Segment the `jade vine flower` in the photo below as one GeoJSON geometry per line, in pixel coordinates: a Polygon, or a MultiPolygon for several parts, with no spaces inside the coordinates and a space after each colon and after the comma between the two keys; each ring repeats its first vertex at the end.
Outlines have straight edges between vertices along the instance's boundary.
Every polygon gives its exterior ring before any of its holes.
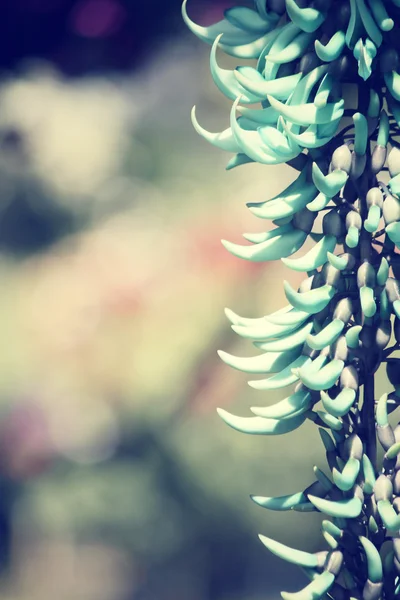
{"type": "Polygon", "coordinates": [[[285,600],[303,600],[360,598],[367,600],[400,598],[400,424],[392,427],[387,416],[400,405],[400,359],[393,356],[400,347],[400,120],[400,0],[254,0],[254,8],[239,6],[226,10],[223,20],[206,28],[195,24],[189,17],[185,0],[182,9],[183,19],[194,34],[211,45],[210,72],[220,91],[233,101],[229,128],[219,133],[210,133],[198,123],[194,108],[191,117],[196,131],[214,146],[235,154],[226,167],[230,169],[251,162],[269,165],[286,163],[299,172],[295,181],[273,199],[247,205],[257,217],[272,220],[275,227],[264,234],[245,235],[251,246],[222,242],[233,255],[252,262],[281,259],[288,268],[308,275],[296,291],[287,281],[283,282],[288,305],[273,314],[252,320],[227,311],[234,332],[252,342],[263,353],[245,358],[219,352],[221,359],[235,369],[264,376],[248,383],[262,392],[294,386],[286,398],[274,405],[251,407],[252,417],[237,417],[219,408],[220,417],[231,427],[245,433],[272,435],[290,433],[308,419],[317,424],[326,452],[329,475],[314,467],[315,482],[299,492],[281,497],[251,497],[256,504],[272,510],[320,511],[330,517],[321,523],[327,549],[314,553],[293,549],[262,535],[260,539],[271,552],[301,567],[312,581],[298,593],[281,592],[285,600]],[[384,362],[394,390],[375,400],[374,374],[384,362]],[[255,65],[226,70],[217,63],[217,49],[240,59],[255,59],[255,65]],[[293,257],[310,237],[316,243],[309,251],[293,257]],[[377,439],[383,450],[383,460],[377,460],[377,439]],[[354,94],[343,95],[349,85],[354,94]]]}

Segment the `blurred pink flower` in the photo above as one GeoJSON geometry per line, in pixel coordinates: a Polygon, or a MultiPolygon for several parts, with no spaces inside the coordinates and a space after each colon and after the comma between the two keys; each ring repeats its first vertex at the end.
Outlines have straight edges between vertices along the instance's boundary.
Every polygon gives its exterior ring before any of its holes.
{"type": "Polygon", "coordinates": [[[106,37],[116,33],[120,28],[126,15],[126,10],[118,0],[80,0],[74,7],[70,16],[71,26],[74,32],[83,37],[91,38],[106,37]]]}
{"type": "Polygon", "coordinates": [[[1,468],[9,477],[19,480],[36,476],[45,470],[51,463],[55,453],[50,439],[46,416],[37,404],[32,401],[17,401],[9,413],[3,417],[0,423],[0,444],[1,468]]]}

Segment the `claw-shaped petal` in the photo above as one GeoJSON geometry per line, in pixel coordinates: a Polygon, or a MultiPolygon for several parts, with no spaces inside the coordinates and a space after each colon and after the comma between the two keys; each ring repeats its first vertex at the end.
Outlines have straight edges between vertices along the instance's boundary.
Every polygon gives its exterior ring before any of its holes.
{"type": "MultiPolygon", "coordinates": [[[[233,71],[221,68],[218,64],[216,56],[218,46],[222,36],[224,35],[220,34],[213,43],[210,55],[210,68],[211,74],[216,85],[225,96],[234,101],[239,95],[241,98],[241,102],[252,104],[260,101],[261,96],[250,92],[241,85],[236,78],[233,71]]],[[[250,67],[242,67],[243,77],[247,76],[251,80],[264,82],[264,79],[258,71],[250,67]]]]}
{"type": "Polygon", "coordinates": [[[309,567],[314,568],[318,566],[318,559],[316,555],[307,552],[296,550],[263,535],[258,535],[261,541],[272,553],[285,560],[303,567],[309,567]]]}
{"type": "Polygon", "coordinates": [[[235,7],[227,9],[224,13],[225,18],[236,27],[242,30],[258,33],[263,33],[270,27],[272,23],[276,22],[277,18],[271,19],[270,15],[267,20],[261,16],[258,12],[248,7],[242,6],[235,6],[235,7]]]}
{"type": "MultiPolygon", "coordinates": [[[[230,123],[233,134],[242,151],[253,160],[262,164],[279,164],[288,160],[290,158],[278,155],[269,149],[262,141],[258,132],[246,130],[241,128],[239,122],[236,118],[236,109],[240,100],[240,97],[233,103],[230,118],[230,123]]],[[[291,158],[293,158],[299,154],[294,152],[291,158]]]]}
{"type": "Polygon", "coordinates": [[[293,394],[273,405],[268,407],[251,407],[250,410],[257,416],[269,418],[284,418],[293,414],[301,410],[306,410],[309,408],[311,401],[311,394],[307,391],[301,391],[293,394]]]}
{"type": "Polygon", "coordinates": [[[300,324],[306,320],[310,315],[308,312],[299,310],[292,307],[292,309],[284,314],[282,313],[276,313],[265,316],[266,320],[272,323],[279,325],[300,324]]]}
{"type": "Polygon", "coordinates": [[[262,342],[256,342],[255,345],[262,350],[269,352],[290,350],[288,349],[293,348],[303,344],[311,331],[313,327],[313,322],[307,323],[299,329],[288,335],[277,340],[262,342]]]}
{"type": "Polygon", "coordinates": [[[291,62],[295,60],[301,56],[307,48],[312,40],[313,40],[314,36],[310,34],[305,32],[301,32],[284,48],[278,52],[272,52],[272,48],[268,54],[267,59],[269,62],[276,63],[279,65],[291,62]]]}
{"type": "Polygon", "coordinates": [[[335,468],[332,471],[333,478],[336,485],[339,489],[343,491],[347,491],[351,489],[354,485],[360,469],[361,464],[359,460],[351,456],[347,461],[341,473],[335,468]]]}
{"type": "Polygon", "coordinates": [[[260,75],[256,69],[252,69],[261,76],[258,78],[248,70],[244,71],[243,67],[234,71],[234,75],[242,88],[259,98],[266,98],[270,95],[280,100],[286,100],[291,94],[301,78],[301,74],[299,73],[267,81],[260,75]],[[250,79],[250,74],[253,77],[250,79]]]}
{"type": "MultiPolygon", "coordinates": [[[[252,59],[257,59],[265,47],[271,44],[277,38],[279,31],[275,28],[260,37],[259,35],[252,33],[253,40],[246,43],[237,44],[232,43],[230,38],[225,33],[221,43],[220,44],[220,48],[226,53],[237,58],[252,59]],[[257,35],[256,39],[253,38],[257,35]]],[[[221,33],[221,30],[217,32],[217,34],[221,33]]]]}
{"type": "Polygon", "coordinates": [[[398,515],[394,509],[390,500],[379,500],[377,503],[378,512],[386,528],[390,530],[394,530],[398,531],[400,528],[400,515],[398,515]]]}
{"type": "Polygon", "coordinates": [[[316,411],[316,413],[325,424],[334,432],[336,431],[336,432],[340,431],[343,427],[343,422],[339,418],[335,417],[329,413],[321,410],[316,411]]]}
{"type": "Polygon", "coordinates": [[[246,107],[238,106],[237,109],[239,113],[249,121],[251,121],[259,125],[276,125],[280,115],[275,109],[270,106],[266,107],[262,109],[255,109],[246,107]]]}
{"type": "Polygon", "coordinates": [[[288,433],[300,427],[306,418],[306,413],[305,413],[284,419],[268,419],[260,417],[238,417],[218,407],[217,411],[220,417],[230,426],[234,429],[243,433],[266,435],[279,435],[288,433]]]}
{"type": "Polygon", "coordinates": [[[295,507],[299,505],[303,504],[307,502],[307,498],[303,492],[299,492],[294,494],[277,497],[267,497],[257,496],[251,495],[250,498],[258,505],[262,507],[266,508],[270,510],[281,511],[286,511],[291,510],[295,507]]]}
{"type": "Polygon", "coordinates": [[[344,388],[333,401],[325,391],[321,391],[321,395],[322,403],[324,407],[327,412],[336,417],[340,417],[347,414],[354,402],[356,397],[356,391],[350,388],[344,388]]]}
{"type": "Polygon", "coordinates": [[[339,337],[342,332],[344,328],[345,324],[341,319],[334,319],[316,335],[309,335],[307,339],[307,344],[312,348],[316,350],[321,350],[326,347],[332,344],[339,337]]]}
{"type": "Polygon", "coordinates": [[[354,518],[358,517],[360,515],[362,508],[362,501],[356,496],[337,501],[329,500],[308,494],[309,499],[316,508],[322,512],[333,517],[354,518]]]}
{"type": "Polygon", "coordinates": [[[226,166],[226,170],[228,171],[239,166],[253,162],[255,162],[254,160],[243,153],[239,153],[229,160],[226,166]]]}
{"type": "MultiPolygon", "coordinates": [[[[317,148],[321,147],[325,145],[332,139],[333,133],[326,136],[322,136],[318,130],[318,125],[311,125],[302,133],[298,134],[293,131],[291,127],[289,127],[284,121],[283,126],[289,138],[290,138],[300,146],[304,148],[317,148]]],[[[336,123],[339,124],[339,119],[336,123]]]]}
{"type": "Polygon", "coordinates": [[[196,109],[194,105],[191,114],[191,118],[193,126],[197,133],[203,137],[207,141],[213,145],[223,150],[230,152],[240,152],[241,149],[234,136],[230,128],[218,133],[211,133],[206,130],[198,123],[196,115],[196,109]]]}
{"type": "Polygon", "coordinates": [[[382,581],[383,577],[383,567],[382,562],[379,551],[373,543],[367,538],[361,535],[359,538],[365,552],[367,560],[368,579],[374,583],[378,583],[382,581]]]}
{"type": "Polygon", "coordinates": [[[290,159],[294,154],[298,155],[301,151],[300,146],[291,138],[285,135],[278,124],[278,127],[265,126],[261,126],[258,128],[258,132],[262,141],[270,151],[282,156],[284,158],[290,159]]]}
{"type": "Polygon", "coordinates": [[[279,389],[295,383],[299,378],[297,372],[293,372],[293,370],[302,367],[307,364],[312,362],[309,357],[302,355],[280,372],[267,379],[249,381],[248,383],[251,388],[262,390],[279,389]]]}
{"type": "MultiPolygon", "coordinates": [[[[266,317],[253,318],[243,317],[237,314],[232,310],[228,308],[225,308],[225,313],[230,322],[234,325],[238,325],[246,327],[256,327],[261,326],[264,324],[266,317]]],[[[291,308],[289,304],[285,309],[280,309],[283,311],[289,311],[291,308]]]]}
{"type": "Polygon", "coordinates": [[[361,19],[367,34],[378,48],[381,44],[383,39],[382,34],[379,29],[375,21],[373,16],[370,12],[369,7],[367,7],[364,0],[357,0],[357,8],[359,12],[361,19]]]}
{"type": "Polygon", "coordinates": [[[325,570],[323,573],[316,575],[312,582],[305,587],[304,589],[297,593],[281,592],[282,600],[318,600],[324,597],[332,586],[335,580],[335,575],[325,570]]]}
{"type": "Polygon", "coordinates": [[[304,31],[311,33],[317,30],[324,20],[326,16],[321,11],[310,7],[303,8],[299,7],[295,0],[286,0],[286,9],[289,16],[292,21],[293,22],[304,31]]]}
{"type": "Polygon", "coordinates": [[[335,248],[337,240],[335,236],[331,235],[324,235],[317,244],[302,257],[293,259],[282,258],[282,262],[291,269],[297,271],[303,271],[307,272],[318,268],[325,264],[327,260],[327,256],[328,252],[332,252],[335,248]]]}
{"type": "Polygon", "coordinates": [[[293,325],[292,324],[286,325],[275,325],[269,322],[265,318],[260,325],[252,327],[248,327],[241,325],[233,325],[232,328],[237,334],[244,338],[253,340],[264,341],[274,338],[281,338],[291,333],[298,328],[297,323],[293,325]]]}
{"type": "Polygon", "coordinates": [[[335,32],[331,38],[325,46],[319,40],[315,40],[315,51],[317,55],[322,61],[327,62],[331,62],[335,60],[340,57],[345,46],[346,41],[344,32],[340,30],[335,32]]]}
{"type": "Polygon", "coordinates": [[[338,120],[343,116],[344,110],[344,101],[342,99],[334,103],[329,103],[321,108],[317,107],[314,103],[309,103],[294,105],[284,104],[269,94],[267,98],[273,108],[274,108],[287,120],[295,124],[305,126],[307,127],[312,124],[322,125],[323,124],[338,120]]]}
{"type": "Polygon", "coordinates": [[[263,203],[248,203],[247,205],[255,215],[261,218],[274,219],[287,217],[293,215],[305,208],[310,199],[315,198],[316,191],[312,183],[304,186],[301,190],[288,197],[277,198],[263,203]]]}
{"type": "Polygon", "coordinates": [[[343,256],[339,256],[332,253],[328,252],[327,257],[330,264],[337,269],[341,271],[346,269],[348,266],[349,260],[349,256],[350,255],[346,254],[343,256]]]}
{"type": "Polygon", "coordinates": [[[232,254],[237,257],[256,262],[260,262],[270,260],[275,260],[289,256],[301,248],[307,237],[307,233],[299,229],[292,228],[292,230],[274,236],[264,242],[250,246],[243,246],[222,240],[224,247],[232,254]]]}
{"type": "Polygon", "coordinates": [[[306,386],[313,390],[319,391],[329,389],[339,377],[344,367],[344,360],[333,359],[318,371],[316,372],[311,372],[307,369],[300,369],[300,379],[306,386]]]}
{"type": "Polygon", "coordinates": [[[269,352],[257,356],[249,357],[236,357],[223,351],[218,351],[219,356],[225,363],[233,368],[244,372],[257,374],[264,373],[277,373],[288,366],[290,364],[300,355],[300,348],[296,348],[285,352],[269,352]]]}
{"type": "Polygon", "coordinates": [[[335,288],[333,286],[326,284],[322,287],[313,289],[307,292],[300,293],[294,290],[287,281],[284,281],[284,287],[286,296],[288,300],[293,306],[299,310],[304,310],[310,314],[314,314],[323,310],[334,296],[336,292],[335,288]]]}
{"type": "Polygon", "coordinates": [[[348,178],[348,174],[340,169],[336,169],[327,175],[323,174],[317,163],[313,163],[312,170],[312,176],[314,184],[319,191],[330,198],[336,195],[342,188],[345,184],[348,178]]]}
{"type": "Polygon", "coordinates": [[[373,493],[373,490],[376,480],[375,470],[368,456],[364,452],[362,459],[363,470],[364,482],[364,487],[363,489],[364,493],[371,494],[373,493]]]}
{"type": "Polygon", "coordinates": [[[187,13],[187,0],[184,0],[182,6],[182,16],[185,23],[188,27],[198,38],[207,43],[212,44],[218,35],[223,34],[224,36],[224,43],[241,44],[246,44],[253,41],[258,36],[254,32],[250,32],[242,30],[225,19],[210,26],[205,27],[197,24],[190,19],[187,13]]]}

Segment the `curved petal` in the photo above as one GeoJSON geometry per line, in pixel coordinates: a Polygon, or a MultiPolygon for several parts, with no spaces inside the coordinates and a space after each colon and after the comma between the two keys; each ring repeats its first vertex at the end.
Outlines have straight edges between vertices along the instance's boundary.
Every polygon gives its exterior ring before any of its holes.
{"type": "Polygon", "coordinates": [[[366,556],[367,562],[368,578],[371,582],[376,583],[380,583],[383,579],[383,567],[382,562],[379,551],[373,543],[367,538],[363,536],[360,536],[359,539],[364,549],[366,556]]]}
{"type": "MultiPolygon", "coordinates": [[[[243,67],[234,71],[234,75],[238,82],[244,89],[261,98],[265,98],[269,95],[285,100],[289,97],[300,80],[302,75],[299,73],[271,80],[259,79],[254,76],[250,79],[251,70],[244,71],[243,67]]],[[[258,73],[256,69],[252,70],[258,73]]]]}
{"type": "Polygon", "coordinates": [[[278,219],[291,216],[305,208],[310,199],[311,198],[315,197],[316,190],[314,184],[307,184],[300,190],[287,197],[283,197],[260,203],[248,203],[247,205],[253,214],[260,218],[267,219],[278,219]]]}
{"type": "Polygon", "coordinates": [[[354,389],[348,388],[344,388],[333,401],[325,391],[321,391],[321,395],[322,403],[325,409],[332,415],[336,417],[340,417],[348,413],[354,402],[356,398],[356,393],[354,389]]]}
{"type": "Polygon", "coordinates": [[[316,575],[312,582],[305,587],[304,589],[297,593],[281,592],[282,600],[318,600],[324,597],[332,586],[335,580],[335,575],[325,570],[323,573],[316,575]]]}
{"type": "Polygon", "coordinates": [[[309,103],[294,105],[284,104],[272,96],[268,95],[267,98],[273,108],[274,108],[289,121],[296,124],[304,126],[308,126],[312,124],[322,124],[329,123],[342,117],[344,112],[344,101],[341,99],[334,103],[329,103],[325,106],[321,108],[317,107],[314,103],[309,103]]]}
{"type": "Polygon", "coordinates": [[[262,324],[257,327],[247,327],[239,325],[232,325],[232,329],[239,335],[244,338],[253,340],[264,341],[274,338],[281,338],[291,333],[298,328],[298,324],[280,325],[276,325],[272,324],[265,319],[264,319],[262,324]]]}
{"type": "Polygon", "coordinates": [[[299,492],[294,494],[277,497],[269,497],[257,496],[251,495],[250,498],[258,505],[269,510],[282,511],[292,510],[296,506],[307,502],[307,498],[303,492],[299,492]]]}
{"type": "Polygon", "coordinates": [[[301,355],[284,369],[280,372],[267,379],[248,381],[249,386],[255,389],[261,390],[280,389],[288,386],[299,380],[299,376],[295,370],[312,362],[310,358],[304,355],[301,355]]]}
{"type": "MultiPolygon", "coordinates": [[[[260,95],[252,93],[245,89],[238,81],[234,74],[234,71],[221,68],[218,64],[216,56],[218,46],[221,39],[222,35],[218,35],[213,44],[210,55],[210,70],[214,81],[217,86],[224,95],[232,100],[236,100],[239,95],[242,103],[255,103],[260,101],[260,95]]],[[[243,67],[243,70],[249,79],[259,80],[264,81],[264,80],[260,73],[250,67],[243,67]]]]}
{"type": "Polygon", "coordinates": [[[317,350],[321,350],[335,342],[342,332],[344,328],[345,324],[341,319],[335,319],[315,335],[309,335],[307,339],[307,344],[313,349],[317,350]]]}
{"type": "Polygon", "coordinates": [[[218,133],[213,133],[209,132],[199,125],[197,119],[195,109],[197,108],[194,106],[191,113],[191,118],[193,126],[197,133],[203,137],[207,141],[213,145],[223,150],[230,152],[240,152],[241,149],[234,136],[230,128],[218,133]]]}
{"type": "Polygon", "coordinates": [[[253,41],[258,36],[253,32],[247,32],[240,29],[225,19],[212,25],[206,27],[198,25],[190,19],[187,13],[187,0],[183,0],[182,7],[182,16],[185,23],[190,30],[200,39],[205,42],[210,44],[214,42],[215,38],[220,34],[224,34],[224,42],[227,44],[231,43],[232,45],[246,44],[253,41]]]}
{"type": "Polygon", "coordinates": [[[243,30],[258,33],[263,33],[273,25],[276,19],[271,20],[263,18],[258,12],[248,7],[240,6],[236,6],[225,10],[224,15],[226,19],[236,27],[243,30]]]}
{"type": "Polygon", "coordinates": [[[333,359],[318,371],[310,373],[310,371],[306,369],[300,369],[300,379],[310,389],[318,391],[329,389],[336,381],[339,377],[344,367],[344,360],[333,359]]]}
{"type": "Polygon", "coordinates": [[[293,306],[299,310],[303,310],[312,314],[319,312],[325,308],[336,293],[336,289],[327,284],[319,288],[313,289],[307,292],[295,292],[288,282],[284,280],[284,287],[286,296],[288,300],[293,306]]]}
{"type": "MultiPolygon", "coordinates": [[[[266,45],[271,44],[277,37],[279,33],[279,30],[274,29],[264,35],[246,43],[241,42],[231,43],[231,39],[226,36],[226,33],[220,43],[220,48],[226,53],[237,58],[250,59],[257,59],[260,53],[266,45]]],[[[218,33],[222,33],[219,30],[218,33]]]]}
{"type": "Polygon", "coordinates": [[[312,177],[314,184],[321,193],[330,198],[334,197],[342,188],[345,184],[348,178],[348,174],[340,169],[336,169],[327,175],[324,175],[315,161],[312,166],[312,177]]]}
{"type": "Polygon", "coordinates": [[[315,40],[315,51],[317,55],[322,61],[327,62],[331,62],[339,58],[342,53],[345,46],[346,40],[345,35],[343,31],[339,30],[334,33],[331,38],[325,46],[319,40],[315,40]]]}
{"type": "Polygon", "coordinates": [[[301,32],[284,48],[278,52],[273,52],[272,48],[267,57],[269,62],[281,64],[285,64],[293,61],[297,59],[302,55],[309,45],[315,36],[309,33],[301,32]]]}
{"type": "Polygon", "coordinates": [[[325,145],[332,139],[331,135],[324,137],[319,136],[318,131],[318,125],[312,125],[305,131],[303,133],[297,134],[284,122],[284,127],[287,134],[291,139],[301,146],[305,148],[318,148],[325,145]]]}
{"type": "Polygon", "coordinates": [[[284,418],[301,410],[306,410],[310,407],[311,401],[311,396],[310,392],[302,390],[291,395],[277,403],[268,407],[251,407],[250,410],[257,416],[269,418],[284,418]]]}
{"type": "Polygon", "coordinates": [[[222,409],[218,408],[217,411],[219,415],[225,422],[234,429],[243,433],[257,434],[262,435],[280,435],[291,432],[301,426],[301,424],[306,420],[306,414],[295,415],[294,417],[279,420],[275,419],[267,419],[260,417],[240,417],[233,415],[222,409]]]}
{"type": "MultiPolygon", "coordinates": [[[[266,126],[260,126],[257,130],[261,139],[270,151],[282,156],[283,159],[288,160],[294,155],[292,154],[298,155],[302,150],[295,141],[288,137],[276,127],[266,126]]],[[[279,128],[279,121],[278,126],[279,128]]]]}
{"type": "Polygon", "coordinates": [[[315,199],[306,205],[308,210],[312,211],[313,212],[318,212],[322,210],[328,205],[331,200],[332,199],[321,192],[315,197],[315,199]]]}
{"type": "Polygon", "coordinates": [[[321,11],[311,7],[307,7],[303,8],[299,7],[295,0],[286,0],[286,9],[289,16],[292,21],[293,22],[304,31],[311,33],[317,30],[324,21],[326,16],[321,11]]]}
{"type": "Polygon", "coordinates": [[[335,484],[340,490],[345,491],[349,491],[354,485],[356,481],[357,477],[359,473],[361,464],[359,460],[353,457],[350,457],[345,464],[341,473],[335,468],[333,468],[332,473],[335,484]]]}
{"type": "Polygon", "coordinates": [[[314,568],[318,566],[318,557],[314,554],[307,552],[296,550],[263,535],[258,535],[261,541],[272,553],[285,560],[303,567],[309,567],[314,568]]]}
{"type": "Polygon", "coordinates": [[[250,246],[243,246],[232,243],[222,239],[223,246],[232,254],[237,257],[256,262],[275,260],[289,256],[298,250],[304,243],[307,237],[307,233],[301,230],[293,229],[293,230],[274,237],[264,242],[250,246]]]}
{"type": "Polygon", "coordinates": [[[231,112],[230,121],[232,132],[242,152],[243,152],[253,160],[262,164],[278,164],[285,161],[285,158],[272,153],[269,150],[262,142],[258,133],[259,132],[242,130],[236,118],[236,108],[241,98],[238,98],[233,104],[231,112]]]}
{"type": "Polygon", "coordinates": [[[362,508],[362,501],[356,496],[337,501],[329,500],[308,494],[309,499],[316,508],[322,512],[333,517],[354,518],[358,517],[360,515],[362,508]]]}
{"type": "Polygon", "coordinates": [[[334,251],[337,241],[336,237],[332,235],[326,235],[310,250],[302,257],[293,259],[282,258],[282,262],[291,269],[297,271],[303,271],[308,272],[318,268],[325,264],[327,261],[327,253],[334,251]]]}
{"type": "Polygon", "coordinates": [[[276,125],[277,122],[280,115],[277,111],[270,106],[262,109],[253,109],[251,108],[238,106],[237,109],[240,114],[247,119],[259,125],[276,125]]]}
{"type": "Polygon", "coordinates": [[[260,349],[268,352],[277,351],[284,351],[304,344],[305,341],[311,331],[313,327],[313,322],[308,322],[303,326],[293,332],[283,336],[279,339],[271,341],[267,341],[255,342],[256,347],[260,349]]]}
{"type": "Polygon", "coordinates": [[[297,348],[284,352],[272,352],[254,356],[252,357],[236,357],[224,351],[218,351],[218,354],[225,363],[235,369],[248,373],[256,374],[271,373],[277,373],[284,369],[295,360],[299,355],[301,351],[297,348]]]}

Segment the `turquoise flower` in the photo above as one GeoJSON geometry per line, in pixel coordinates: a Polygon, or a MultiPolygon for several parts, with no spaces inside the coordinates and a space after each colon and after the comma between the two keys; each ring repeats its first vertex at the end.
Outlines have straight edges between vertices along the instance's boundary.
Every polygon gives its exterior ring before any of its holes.
{"type": "Polygon", "coordinates": [[[274,405],[251,407],[252,416],[239,417],[219,409],[220,416],[230,427],[245,433],[268,435],[287,434],[311,419],[318,427],[326,450],[329,475],[314,467],[315,480],[305,490],[281,497],[252,496],[254,503],[271,510],[319,511],[331,518],[322,522],[322,534],[329,549],[314,554],[294,549],[264,536],[259,537],[268,550],[301,567],[312,582],[299,593],[281,593],[288,600],[316,600],[324,597],[372,600],[400,598],[400,424],[393,428],[387,416],[400,405],[400,363],[393,354],[400,348],[400,130],[400,80],[398,54],[400,26],[400,0],[268,0],[255,0],[254,8],[239,6],[226,10],[223,21],[204,28],[189,19],[186,0],[182,8],[183,18],[194,34],[211,45],[210,70],[218,89],[233,102],[227,129],[211,134],[198,123],[194,108],[191,117],[196,131],[214,146],[234,154],[227,169],[253,162],[269,165],[287,163],[299,173],[295,181],[274,198],[247,205],[257,217],[272,220],[275,228],[263,234],[245,235],[251,246],[222,241],[227,250],[239,258],[258,262],[280,259],[287,267],[308,276],[296,291],[286,280],[283,284],[288,305],[271,315],[251,319],[226,311],[235,333],[251,341],[261,354],[243,359],[221,351],[220,358],[231,367],[262,378],[248,381],[251,387],[263,391],[292,387],[285,398],[274,405]],[[375,399],[374,374],[384,362],[394,391],[375,399]],[[234,71],[220,68],[217,58],[218,49],[239,59],[255,59],[255,66],[238,66],[234,71]],[[309,251],[300,250],[309,237],[316,243],[309,251]],[[383,449],[383,461],[377,461],[377,440],[383,449]],[[348,95],[343,93],[350,84],[355,93],[348,95]]]}

